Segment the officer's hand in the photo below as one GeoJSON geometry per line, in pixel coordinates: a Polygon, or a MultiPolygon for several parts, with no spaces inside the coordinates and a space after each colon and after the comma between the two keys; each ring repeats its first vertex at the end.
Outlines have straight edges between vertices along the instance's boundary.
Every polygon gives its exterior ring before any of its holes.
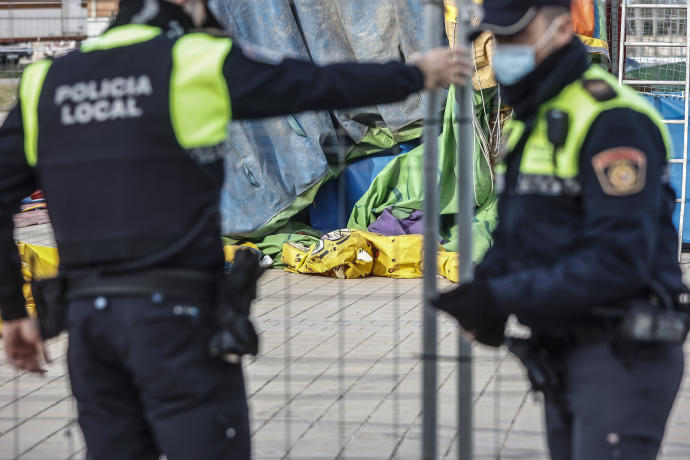
{"type": "Polygon", "coordinates": [[[503,342],[505,325],[507,317],[496,305],[489,289],[484,283],[476,281],[469,283],[465,283],[453,289],[440,294],[436,299],[432,300],[432,305],[446,312],[458,320],[460,324],[474,339],[486,345],[497,347],[503,342]]]}
{"type": "Polygon", "coordinates": [[[473,69],[473,65],[468,53],[466,50],[457,49],[452,51],[446,48],[438,48],[424,53],[416,53],[409,60],[410,64],[417,66],[422,72],[424,76],[424,88],[428,90],[433,90],[447,87],[451,84],[458,85],[464,85],[467,79],[472,75],[473,69]]]}
{"type": "Polygon", "coordinates": [[[9,364],[21,370],[43,374],[47,371],[41,366],[45,362],[51,362],[49,360],[35,319],[31,318],[24,318],[10,321],[3,322],[3,335],[6,354],[9,364]]]}

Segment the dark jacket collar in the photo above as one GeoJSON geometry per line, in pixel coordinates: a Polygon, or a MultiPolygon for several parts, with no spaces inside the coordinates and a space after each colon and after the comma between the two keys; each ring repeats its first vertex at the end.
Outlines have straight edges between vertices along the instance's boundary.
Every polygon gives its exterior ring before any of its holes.
{"type": "Polygon", "coordinates": [[[167,36],[180,36],[195,28],[192,20],[186,12],[179,6],[168,1],[154,0],[128,0],[120,2],[120,10],[111,24],[110,29],[133,23],[137,23],[144,24],[161,28],[167,36]]]}
{"type": "Polygon", "coordinates": [[[590,65],[586,49],[579,39],[574,38],[569,44],[556,51],[541,63],[531,72],[517,83],[513,85],[501,87],[501,94],[507,105],[513,107],[516,118],[522,121],[527,121],[535,116],[539,106],[561,92],[563,88],[580,78],[590,65]]]}

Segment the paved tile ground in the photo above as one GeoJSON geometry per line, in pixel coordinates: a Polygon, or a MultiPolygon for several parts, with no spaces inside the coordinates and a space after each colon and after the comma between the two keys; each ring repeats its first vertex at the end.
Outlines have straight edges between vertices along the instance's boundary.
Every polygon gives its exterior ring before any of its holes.
{"type": "MultiPolygon", "coordinates": [[[[394,280],[379,278],[343,281],[298,275],[272,269],[263,278],[254,312],[262,339],[262,356],[245,363],[253,422],[253,442],[256,459],[329,459],[338,457],[352,459],[420,459],[421,409],[421,280],[394,280]]],[[[64,361],[66,342],[64,335],[48,345],[55,361],[44,378],[15,374],[3,361],[0,367],[0,459],[48,459],[83,458],[83,442],[76,427],[69,431],[72,407],[67,388],[64,361]]],[[[532,399],[520,365],[507,353],[475,346],[474,364],[475,458],[480,459],[546,459],[540,404],[532,399]]],[[[439,411],[439,458],[455,459],[456,366],[451,359],[439,362],[438,383],[439,411]]],[[[661,459],[690,459],[690,381],[686,380],[671,419],[661,459]]],[[[452,320],[439,319],[439,348],[441,356],[454,357],[457,333],[452,320]]],[[[21,240],[46,244],[51,240],[48,226],[35,226],[21,231],[21,240]]]]}

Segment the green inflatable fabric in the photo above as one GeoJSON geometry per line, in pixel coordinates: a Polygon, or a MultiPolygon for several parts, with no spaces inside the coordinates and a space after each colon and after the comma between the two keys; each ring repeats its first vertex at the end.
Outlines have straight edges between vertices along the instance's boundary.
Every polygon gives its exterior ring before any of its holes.
{"type": "MultiPolygon", "coordinates": [[[[302,223],[289,221],[281,228],[277,229],[274,233],[262,238],[248,240],[257,245],[262,254],[270,256],[275,261],[271,268],[284,268],[286,265],[282,263],[281,257],[282,257],[283,244],[288,242],[301,243],[308,247],[320,240],[322,233],[317,231],[302,223]]],[[[227,245],[238,244],[248,239],[235,239],[228,237],[223,237],[223,245],[227,245]]]]}
{"type": "MultiPolygon", "coordinates": [[[[366,230],[378,217],[385,208],[392,206],[423,210],[423,172],[424,145],[415,149],[392,160],[374,180],[369,189],[356,204],[351,214],[348,227],[366,230]]],[[[491,234],[497,223],[497,198],[493,188],[493,180],[489,163],[476,145],[474,157],[475,195],[476,210],[473,228],[474,240],[474,260],[479,261],[491,245],[491,234]]],[[[439,175],[440,209],[442,216],[442,222],[452,222],[457,209],[457,186],[455,117],[453,108],[455,89],[449,91],[444,116],[443,131],[439,139],[439,175]]],[[[446,250],[455,250],[457,246],[457,228],[451,224],[440,230],[446,250]]],[[[484,91],[484,99],[478,91],[475,95],[475,109],[478,113],[480,120],[485,121],[483,115],[483,100],[490,101],[496,89],[484,91]]]]}

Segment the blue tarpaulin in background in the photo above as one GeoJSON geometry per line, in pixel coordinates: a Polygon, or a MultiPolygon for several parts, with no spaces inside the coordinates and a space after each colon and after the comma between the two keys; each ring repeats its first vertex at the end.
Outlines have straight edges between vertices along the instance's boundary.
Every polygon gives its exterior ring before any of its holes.
{"type": "MultiPolygon", "coordinates": [[[[404,60],[421,48],[421,0],[295,0],[213,0],[209,5],[238,44],[255,48],[252,52],[267,59],[279,59],[285,56],[296,57],[322,64],[337,61],[375,61],[404,60]]],[[[317,189],[330,172],[322,144],[336,133],[329,112],[317,112],[260,121],[231,123],[228,143],[223,146],[226,157],[226,180],[221,199],[222,228],[224,235],[260,237],[271,233],[312,202],[317,189]]],[[[422,118],[420,95],[414,95],[400,104],[336,112],[335,117],[355,143],[362,141],[371,128],[384,129],[394,132],[422,118]]]]}
{"type": "MultiPolygon", "coordinates": [[[[258,121],[232,122],[229,128],[229,137],[224,147],[226,178],[221,197],[222,230],[225,235],[250,235],[265,228],[268,234],[271,229],[267,227],[278,215],[290,207],[299,195],[304,194],[328,175],[330,170],[320,143],[325,137],[335,132],[328,112],[311,112],[297,115],[258,121]]],[[[243,0],[220,0],[214,3],[215,9],[231,36],[238,42],[260,48],[267,59],[279,59],[284,56],[309,59],[309,54],[303,40],[288,1],[282,0],[249,1],[243,0]]]]}
{"type": "MultiPolygon", "coordinates": [[[[659,111],[665,120],[684,120],[685,110],[685,99],[680,93],[676,94],[671,94],[665,93],[657,95],[644,95],[647,100],[659,111]]],[[[684,124],[678,125],[668,125],[672,140],[673,146],[671,158],[678,159],[683,159],[684,137],[684,124]]],[[[681,197],[682,185],[682,164],[678,163],[670,163],[670,178],[677,197],[681,197]]],[[[686,206],[686,210],[684,222],[683,243],[690,243],[690,207],[688,207],[687,192],[685,198],[686,206]]],[[[678,228],[680,212],[680,204],[677,204],[674,216],[674,222],[678,228]]]]}
{"type": "MultiPolygon", "coordinates": [[[[314,61],[320,64],[347,61],[365,62],[370,61],[381,62],[404,59],[421,50],[423,37],[422,8],[420,0],[294,0],[295,8],[303,31],[307,46],[314,61]]],[[[372,122],[396,131],[423,117],[423,111],[420,95],[414,95],[400,103],[335,112],[337,119],[356,143],[362,141],[372,122]]]]}

